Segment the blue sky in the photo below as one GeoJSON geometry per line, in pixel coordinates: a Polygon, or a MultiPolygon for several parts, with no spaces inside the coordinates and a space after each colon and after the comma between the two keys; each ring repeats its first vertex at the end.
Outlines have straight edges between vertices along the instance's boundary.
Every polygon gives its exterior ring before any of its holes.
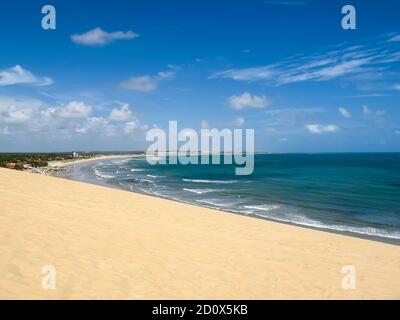
{"type": "Polygon", "coordinates": [[[166,128],[169,120],[177,120],[180,128],[255,128],[256,149],[260,151],[297,152],[400,151],[400,3],[396,1],[273,0],[235,1],[125,1],[27,1],[3,1],[0,5],[0,151],[135,150],[146,149],[145,132],[152,127],[166,128]],[[357,30],[343,30],[341,26],[341,7],[350,3],[357,9],[357,30]],[[47,3],[56,7],[57,30],[42,30],[41,25],[41,9],[47,3]]]}

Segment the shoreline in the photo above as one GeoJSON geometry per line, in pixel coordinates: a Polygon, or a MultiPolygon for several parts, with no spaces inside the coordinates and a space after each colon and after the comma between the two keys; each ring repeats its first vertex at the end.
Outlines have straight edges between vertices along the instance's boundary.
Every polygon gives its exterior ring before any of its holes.
{"type": "MultiPolygon", "coordinates": [[[[400,246],[400,239],[387,237],[376,235],[358,233],[354,231],[349,231],[332,229],[316,226],[308,225],[287,221],[282,221],[275,219],[254,214],[246,214],[239,212],[200,204],[200,203],[183,200],[155,194],[150,194],[145,192],[141,192],[137,190],[133,191],[123,187],[115,185],[95,179],[90,179],[86,177],[88,179],[77,179],[71,176],[70,170],[66,175],[62,177],[71,180],[104,187],[117,190],[121,190],[141,195],[144,195],[186,204],[218,211],[226,213],[233,214],[259,220],[263,220],[286,225],[313,230],[335,234],[362,239],[384,243],[400,246]]],[[[111,156],[100,159],[93,158],[86,161],[65,164],[67,166],[71,166],[75,164],[84,164],[89,162],[93,162],[105,160],[112,160],[113,156],[111,156]]],[[[132,157],[141,157],[145,155],[135,155],[132,157]]],[[[132,156],[128,156],[118,157],[119,158],[128,158],[132,156]]]]}
{"type": "Polygon", "coordinates": [[[21,299],[277,299],[400,299],[400,284],[397,280],[400,276],[400,250],[398,246],[268,221],[261,221],[243,216],[145,195],[69,180],[4,169],[0,169],[0,200],[2,204],[0,231],[0,247],[4,253],[0,258],[0,298],[21,299]],[[42,290],[41,285],[43,265],[53,265],[57,271],[57,290],[42,290]],[[345,290],[341,286],[343,276],[342,267],[353,264],[357,273],[357,287],[352,290],[345,290]]]}
{"type": "Polygon", "coordinates": [[[131,155],[127,154],[125,155],[101,155],[89,158],[84,159],[80,159],[69,161],[70,160],[60,161],[53,161],[49,162],[48,167],[66,167],[71,166],[77,164],[85,163],[94,161],[109,160],[123,158],[142,156],[143,155],[131,155]]]}

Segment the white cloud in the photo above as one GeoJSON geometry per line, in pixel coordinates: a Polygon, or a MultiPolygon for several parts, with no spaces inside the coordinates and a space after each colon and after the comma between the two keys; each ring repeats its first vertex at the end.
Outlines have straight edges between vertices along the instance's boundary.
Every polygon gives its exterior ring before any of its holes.
{"type": "Polygon", "coordinates": [[[17,107],[13,105],[10,105],[8,109],[2,116],[2,120],[6,123],[21,123],[25,122],[31,117],[31,113],[32,113],[31,109],[27,108],[22,109],[17,107]]]}
{"type": "Polygon", "coordinates": [[[156,81],[146,74],[145,76],[133,77],[125,81],[121,82],[120,87],[127,90],[131,90],[145,92],[149,92],[154,91],[157,87],[158,85],[156,81]]]}
{"type": "MultiPolygon", "coordinates": [[[[164,72],[159,72],[158,75],[158,80],[162,80],[167,79],[174,77],[175,73],[176,72],[170,71],[162,71],[164,72]]],[[[171,65],[170,65],[170,67],[175,67],[171,65]]]]}
{"type": "Polygon", "coordinates": [[[339,127],[333,124],[326,125],[314,124],[307,124],[306,127],[310,133],[314,134],[329,133],[333,133],[338,131],[339,129],[339,127]]]}
{"type": "Polygon", "coordinates": [[[274,109],[266,110],[265,113],[267,115],[266,124],[268,130],[274,129],[274,132],[285,130],[286,135],[289,129],[291,131],[296,130],[302,130],[305,124],[309,123],[313,123],[318,116],[324,112],[324,108],[284,108],[280,109],[274,109]]]}
{"type": "Polygon", "coordinates": [[[81,101],[72,101],[59,110],[59,116],[62,118],[68,118],[73,119],[86,118],[90,115],[92,111],[92,107],[88,105],[81,101]]]}
{"type": "Polygon", "coordinates": [[[121,108],[113,108],[109,116],[109,119],[115,121],[126,121],[130,120],[133,116],[133,112],[130,109],[128,104],[125,104],[120,107],[121,108]]]}
{"type": "Polygon", "coordinates": [[[400,91],[400,84],[395,84],[395,86],[394,84],[392,88],[395,90],[396,90],[400,91]]]}
{"type": "Polygon", "coordinates": [[[288,138],[283,137],[285,138],[280,138],[279,141],[282,142],[288,142],[288,138]]]}
{"type": "Polygon", "coordinates": [[[19,99],[1,96],[0,97],[0,122],[11,124],[21,124],[27,121],[32,118],[32,114],[42,105],[38,100],[32,99],[19,99]]]}
{"type": "Polygon", "coordinates": [[[112,119],[121,121],[112,121],[107,117],[91,114],[99,108],[95,108],[82,101],[71,101],[67,103],[61,103],[54,106],[50,106],[41,100],[29,98],[18,98],[3,96],[0,95],[0,135],[4,135],[10,132],[18,139],[25,139],[32,136],[45,140],[58,141],[63,141],[78,136],[86,136],[95,139],[102,137],[121,137],[137,130],[146,130],[148,126],[141,123],[127,107],[122,104],[120,108],[115,108],[116,112],[113,113],[112,119]]]}
{"type": "Polygon", "coordinates": [[[95,133],[97,135],[102,135],[110,137],[118,135],[117,134],[117,129],[114,125],[110,124],[108,120],[102,117],[89,117],[84,123],[84,128],[86,128],[86,131],[89,132],[95,133]]]}
{"type": "Polygon", "coordinates": [[[37,77],[29,71],[25,69],[23,69],[20,65],[16,65],[16,66],[6,69],[0,71],[0,86],[7,86],[21,84],[29,84],[39,86],[45,86],[50,85],[54,82],[51,78],[47,77],[37,77]]]}
{"type": "Polygon", "coordinates": [[[238,96],[232,95],[234,96],[229,97],[228,101],[230,106],[235,109],[254,108],[264,108],[268,106],[269,104],[266,97],[264,96],[260,96],[252,95],[248,92],[244,92],[242,95],[238,96]]]}
{"type": "Polygon", "coordinates": [[[136,122],[138,121],[129,121],[131,122],[127,122],[124,126],[123,131],[125,134],[130,134],[136,130],[139,126],[140,125],[136,122]]]}
{"type": "Polygon", "coordinates": [[[379,117],[384,115],[386,114],[386,110],[378,110],[374,111],[369,109],[367,105],[362,106],[364,115],[371,116],[379,117]]]}
{"type": "Polygon", "coordinates": [[[400,136],[400,130],[395,130],[395,134],[399,134],[400,136]]]}
{"type": "Polygon", "coordinates": [[[245,119],[243,117],[240,117],[236,118],[233,122],[233,123],[235,126],[239,126],[239,127],[243,125],[245,123],[245,119]]]}
{"type": "Polygon", "coordinates": [[[120,83],[120,87],[124,89],[129,90],[144,92],[151,92],[158,88],[159,82],[175,77],[175,71],[168,71],[158,72],[156,76],[145,75],[136,77],[132,77],[120,83]]]}
{"type": "Polygon", "coordinates": [[[139,36],[137,33],[131,31],[123,32],[124,31],[108,32],[104,31],[98,27],[85,33],[81,34],[75,34],[71,36],[71,40],[76,43],[83,45],[92,46],[101,46],[113,42],[117,40],[128,40],[133,39],[139,36]]]}
{"type": "Polygon", "coordinates": [[[351,117],[351,113],[345,108],[344,107],[340,107],[339,109],[338,107],[338,110],[341,115],[346,118],[350,118],[351,117]]]}
{"type": "Polygon", "coordinates": [[[388,38],[388,42],[400,42],[400,35],[396,35],[394,36],[392,36],[389,40],[388,38]]]}
{"type": "Polygon", "coordinates": [[[299,54],[283,59],[271,64],[245,68],[234,68],[214,73],[209,78],[213,79],[218,78],[252,82],[255,81],[262,81],[271,86],[277,86],[307,81],[326,81],[346,76],[348,78],[350,76],[365,80],[375,76],[383,77],[383,71],[387,65],[400,61],[400,55],[394,46],[387,45],[383,45],[376,40],[375,44],[366,43],[363,45],[358,45],[347,47],[341,45],[333,50],[329,48],[320,50],[309,54],[299,54]]]}
{"type": "Polygon", "coordinates": [[[79,134],[83,134],[87,133],[88,129],[89,128],[81,127],[77,127],[76,129],[75,127],[75,132],[79,134]]]}

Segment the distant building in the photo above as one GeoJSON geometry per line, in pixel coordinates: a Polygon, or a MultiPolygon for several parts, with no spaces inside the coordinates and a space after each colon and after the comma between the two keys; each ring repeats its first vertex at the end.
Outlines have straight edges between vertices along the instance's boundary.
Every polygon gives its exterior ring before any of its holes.
{"type": "Polygon", "coordinates": [[[76,152],[73,152],[73,158],[78,158],[79,156],[80,155],[76,152]]]}
{"type": "Polygon", "coordinates": [[[6,168],[11,169],[15,169],[16,165],[15,163],[7,163],[6,166],[6,168]]]}

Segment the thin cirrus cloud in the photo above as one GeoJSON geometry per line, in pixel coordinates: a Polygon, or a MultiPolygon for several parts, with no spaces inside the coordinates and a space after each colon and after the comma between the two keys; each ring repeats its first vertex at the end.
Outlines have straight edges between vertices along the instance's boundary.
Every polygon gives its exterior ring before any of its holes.
{"type": "Polygon", "coordinates": [[[29,85],[42,86],[47,86],[53,84],[53,80],[48,77],[37,77],[31,72],[23,68],[19,65],[15,65],[15,66],[4,70],[0,70],[0,86],[7,86],[25,84],[29,85]]]}
{"type": "Polygon", "coordinates": [[[362,110],[363,110],[363,114],[367,116],[380,117],[385,115],[386,114],[386,110],[371,110],[367,105],[363,105],[362,110]]]}
{"type": "Polygon", "coordinates": [[[385,41],[377,41],[374,45],[364,44],[366,45],[339,46],[334,50],[323,50],[318,53],[293,56],[273,63],[260,66],[244,68],[236,68],[220,71],[210,75],[209,79],[230,79],[238,81],[245,81],[250,82],[261,81],[271,86],[279,86],[308,81],[326,81],[339,78],[351,76],[360,79],[368,79],[382,73],[382,69],[392,63],[400,61],[400,55],[397,44],[390,41],[386,37],[385,41]]]}
{"type": "Polygon", "coordinates": [[[121,82],[119,86],[123,89],[127,90],[144,92],[146,93],[154,91],[158,88],[160,82],[175,77],[175,71],[164,71],[162,72],[158,72],[156,76],[145,75],[133,77],[121,82]]]}
{"type": "Polygon", "coordinates": [[[75,43],[82,45],[91,46],[102,46],[113,42],[119,40],[130,40],[138,37],[140,35],[130,30],[125,32],[124,31],[108,32],[102,30],[102,29],[98,27],[85,33],[81,34],[77,34],[71,35],[71,40],[75,43]]]}
{"type": "Polygon", "coordinates": [[[388,42],[400,42],[400,35],[398,34],[392,35],[394,34],[390,35],[389,40],[388,38],[388,42]]]}
{"type": "Polygon", "coordinates": [[[339,129],[340,128],[336,125],[332,124],[324,125],[314,123],[312,124],[308,124],[305,126],[308,131],[313,134],[334,133],[337,132],[339,129]]]}
{"type": "Polygon", "coordinates": [[[236,95],[230,96],[228,99],[229,106],[235,109],[239,110],[247,108],[264,108],[268,106],[269,106],[269,102],[265,96],[261,96],[253,95],[246,91],[242,94],[238,96],[236,95]]]}

